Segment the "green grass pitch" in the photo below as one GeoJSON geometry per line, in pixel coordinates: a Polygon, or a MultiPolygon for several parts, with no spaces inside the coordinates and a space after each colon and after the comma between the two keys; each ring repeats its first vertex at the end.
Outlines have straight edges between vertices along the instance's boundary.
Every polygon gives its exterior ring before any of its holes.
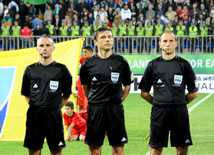
{"type": "MultiPolygon", "coordinates": [[[[144,100],[140,98],[140,94],[129,94],[124,104],[125,114],[126,127],[129,139],[129,143],[125,145],[125,155],[145,155],[149,151],[148,142],[145,138],[149,131],[149,124],[151,105],[144,100]]],[[[190,114],[190,122],[192,137],[194,145],[189,148],[189,154],[194,155],[209,155],[213,154],[214,142],[214,94],[194,109],[190,114]]],[[[23,142],[6,142],[0,141],[0,155],[24,155],[28,154],[28,150],[23,147],[23,142]]],[[[88,155],[88,147],[83,142],[77,141],[72,142],[67,142],[67,147],[63,151],[63,155],[88,155]]],[[[102,155],[111,155],[111,148],[106,137],[104,144],[102,148],[102,155]]],[[[168,148],[164,148],[163,153],[165,155],[170,155],[175,154],[175,148],[171,148],[169,143],[168,148]]],[[[198,98],[188,105],[188,108],[192,106],[201,100],[209,94],[199,94],[198,98]]],[[[45,155],[49,154],[49,152],[46,142],[41,153],[45,155]]]]}

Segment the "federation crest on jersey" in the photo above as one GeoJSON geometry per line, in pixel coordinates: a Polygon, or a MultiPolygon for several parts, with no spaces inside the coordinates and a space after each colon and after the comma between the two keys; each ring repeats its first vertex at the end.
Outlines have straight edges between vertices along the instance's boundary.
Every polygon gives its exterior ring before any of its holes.
{"type": "Polygon", "coordinates": [[[113,83],[117,83],[118,82],[120,73],[115,72],[111,72],[111,80],[113,83]]]}
{"type": "Polygon", "coordinates": [[[176,86],[180,86],[182,82],[183,78],[183,75],[174,75],[174,83],[176,86]]]}
{"type": "Polygon", "coordinates": [[[55,92],[58,88],[59,83],[60,82],[56,81],[51,80],[50,83],[50,88],[51,92],[55,92]]]}

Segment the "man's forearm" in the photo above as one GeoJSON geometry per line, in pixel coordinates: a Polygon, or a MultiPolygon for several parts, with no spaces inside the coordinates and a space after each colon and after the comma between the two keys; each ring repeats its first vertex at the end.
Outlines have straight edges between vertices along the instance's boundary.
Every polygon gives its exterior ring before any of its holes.
{"type": "Polygon", "coordinates": [[[151,104],[152,104],[153,98],[153,97],[149,92],[141,91],[141,97],[151,104]]]}
{"type": "Polygon", "coordinates": [[[125,87],[124,85],[123,94],[123,98],[122,102],[125,100],[129,93],[130,89],[130,85],[126,85],[125,87]]]}
{"type": "Polygon", "coordinates": [[[83,91],[85,96],[88,98],[89,90],[89,89],[88,85],[83,85],[82,88],[83,86],[83,91]]]}
{"type": "Polygon", "coordinates": [[[186,95],[186,100],[187,104],[188,104],[198,96],[198,91],[194,92],[191,92],[186,95]]]}

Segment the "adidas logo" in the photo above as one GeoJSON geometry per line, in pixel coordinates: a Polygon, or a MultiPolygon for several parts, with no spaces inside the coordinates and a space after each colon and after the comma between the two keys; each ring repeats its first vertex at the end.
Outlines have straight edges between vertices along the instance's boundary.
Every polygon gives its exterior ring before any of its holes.
{"type": "Polygon", "coordinates": [[[185,144],[190,143],[190,140],[187,139],[185,142],[185,144]]]}
{"type": "Polygon", "coordinates": [[[124,136],[121,141],[122,142],[127,141],[127,140],[124,136]]]}
{"type": "Polygon", "coordinates": [[[158,83],[162,83],[162,80],[160,79],[156,82],[158,83]]]}
{"type": "Polygon", "coordinates": [[[60,141],[58,145],[59,146],[65,145],[60,141]]]}
{"type": "Polygon", "coordinates": [[[38,85],[36,84],[32,87],[34,88],[38,88],[38,85]]]}
{"type": "Polygon", "coordinates": [[[93,77],[92,81],[97,81],[97,78],[95,77],[93,77]]]}

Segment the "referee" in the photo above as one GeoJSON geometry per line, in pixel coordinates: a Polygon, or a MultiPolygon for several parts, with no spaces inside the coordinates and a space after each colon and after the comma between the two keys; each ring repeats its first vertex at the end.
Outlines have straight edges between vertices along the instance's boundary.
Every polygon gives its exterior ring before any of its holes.
{"type": "Polygon", "coordinates": [[[54,45],[53,40],[46,35],[44,35],[38,39],[37,46],[38,53],[40,54],[40,61],[31,65],[27,67],[24,73],[21,93],[25,96],[25,98],[29,105],[29,108],[27,114],[26,129],[26,133],[24,143],[24,147],[29,148],[29,154],[32,155],[41,154],[41,150],[44,142],[44,138],[46,137],[47,141],[51,154],[56,155],[62,154],[62,149],[65,145],[63,127],[61,109],[68,99],[71,93],[72,78],[70,73],[65,65],[56,62],[52,60],[52,53],[55,49],[54,45]]]}
{"type": "Polygon", "coordinates": [[[176,153],[184,155],[188,154],[188,146],[192,144],[191,136],[190,132],[188,110],[186,105],[198,96],[198,90],[195,84],[196,77],[194,72],[188,61],[180,57],[175,54],[175,49],[178,43],[176,37],[174,33],[170,31],[166,31],[161,35],[159,44],[162,49],[162,56],[159,57],[151,61],[148,65],[140,82],[139,87],[141,90],[141,97],[153,105],[152,107],[151,116],[150,133],[151,133],[149,142],[150,150],[150,155],[158,155],[162,154],[163,147],[167,147],[169,132],[170,134],[171,146],[176,148],[176,153]],[[153,86],[154,90],[153,96],[149,93],[152,86],[153,86]],[[186,86],[189,93],[185,94],[185,90],[186,86]]]}
{"type": "Polygon", "coordinates": [[[80,70],[80,79],[83,86],[83,90],[85,95],[88,99],[88,108],[87,129],[85,143],[89,145],[89,150],[91,155],[101,155],[101,148],[106,132],[108,137],[110,145],[112,146],[114,152],[118,155],[124,154],[124,144],[128,142],[127,134],[125,129],[124,116],[124,111],[122,103],[128,95],[132,81],[132,74],[129,66],[127,61],[121,56],[117,55],[112,52],[113,42],[112,30],[106,27],[102,27],[95,31],[94,36],[94,42],[98,49],[98,54],[93,56],[85,61],[82,66],[80,70]]]}

